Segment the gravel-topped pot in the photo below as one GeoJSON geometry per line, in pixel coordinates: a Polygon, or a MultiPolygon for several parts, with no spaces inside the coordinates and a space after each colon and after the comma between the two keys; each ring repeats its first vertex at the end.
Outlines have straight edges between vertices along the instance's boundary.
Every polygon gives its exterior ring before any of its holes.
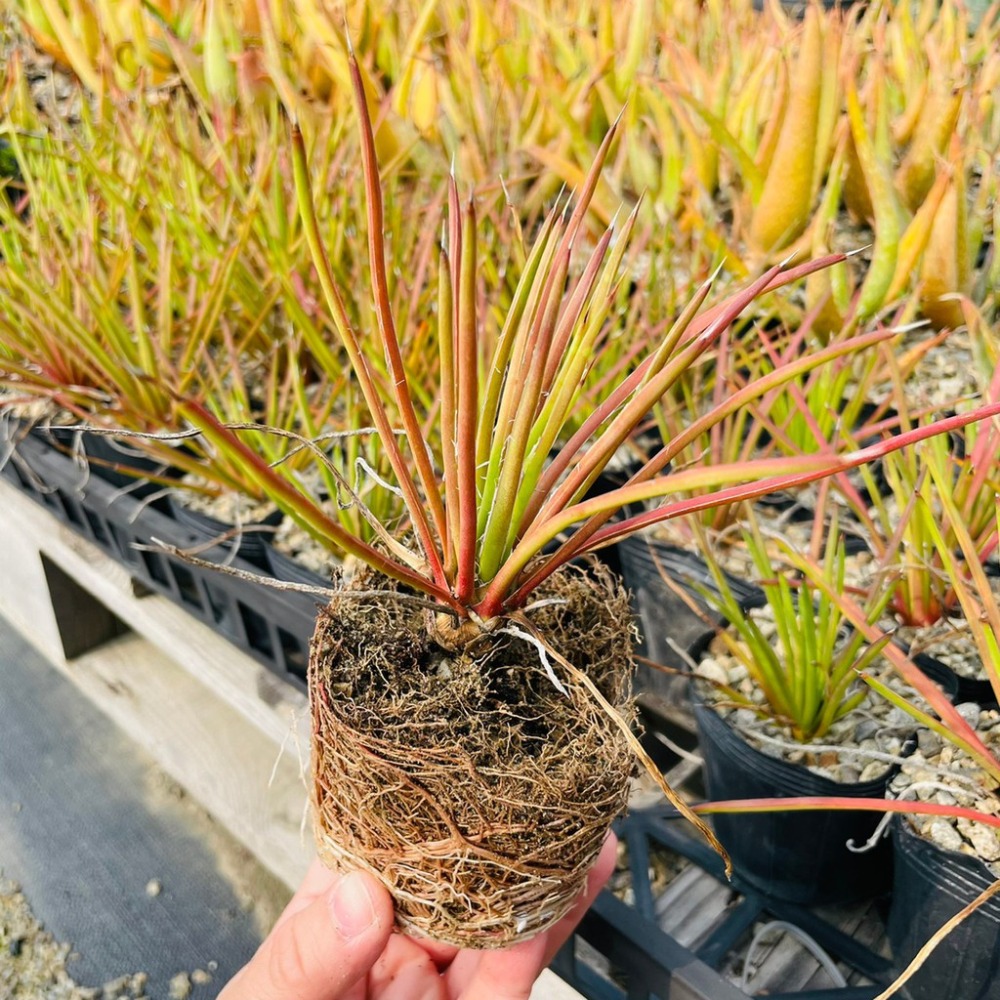
{"type": "MultiPolygon", "coordinates": [[[[888,842],[881,840],[874,848],[858,853],[847,846],[862,847],[876,830],[880,817],[872,812],[811,811],[807,812],[718,815],[714,818],[715,831],[733,859],[736,875],[767,896],[804,905],[854,901],[879,895],[889,889],[892,862],[888,842]]],[[[835,781],[810,771],[808,767],[771,756],[751,746],[732,723],[707,704],[695,683],[692,691],[707,792],[710,800],[807,796],[882,797],[894,770],[890,767],[876,779],[846,783],[835,781]]]]}
{"type": "Polygon", "coordinates": [[[997,696],[986,674],[972,636],[959,620],[955,622],[946,620],[939,625],[924,629],[904,627],[897,630],[897,634],[904,649],[923,649],[912,658],[925,673],[932,664],[934,670],[949,670],[956,676],[956,688],[955,703],[974,703],[983,708],[998,708],[997,696]]]}
{"type": "MultiPolygon", "coordinates": [[[[904,969],[934,932],[997,880],[997,876],[983,861],[958,851],[945,849],[917,833],[910,820],[897,814],[893,819],[894,873],[892,903],[888,919],[888,937],[897,970],[904,969]]],[[[953,929],[930,953],[921,967],[899,991],[911,1000],[1000,1000],[1000,900],[992,898],[953,929]]]]}
{"type": "MultiPolygon", "coordinates": [[[[714,633],[713,621],[719,623],[719,616],[709,611],[695,590],[696,586],[711,587],[712,579],[704,562],[699,555],[664,540],[644,534],[624,538],[617,546],[623,580],[630,593],[641,636],[640,654],[656,662],[678,669],[686,669],[689,661],[676,651],[683,650],[696,657],[714,633]],[[664,578],[687,590],[703,609],[703,617],[692,611],[664,578]]],[[[671,677],[639,663],[636,675],[637,692],[654,696],[674,705],[685,701],[687,679],[671,677]]],[[[729,582],[742,606],[748,609],[759,606],[764,600],[760,589],[745,581],[732,577],[729,582]]]]}
{"type": "MultiPolygon", "coordinates": [[[[1000,832],[992,825],[967,816],[940,814],[896,814],[893,821],[893,839],[896,846],[894,893],[888,920],[888,935],[895,965],[902,971],[931,936],[1000,877],[1000,832]]],[[[912,1000],[936,1000],[941,997],[1000,1000],[1000,900],[993,897],[960,923],[937,945],[901,992],[912,1000]]],[[[918,748],[892,780],[887,794],[947,809],[958,806],[986,817],[1000,815],[1000,800],[995,781],[978,760],[936,733],[921,731],[918,748]]],[[[1000,736],[1000,711],[966,703],[956,705],[956,712],[971,726],[991,755],[1000,736]]]]}
{"type": "Polygon", "coordinates": [[[928,667],[933,664],[935,669],[942,670],[949,670],[955,677],[956,694],[953,700],[956,704],[965,703],[974,703],[983,708],[1000,708],[996,694],[989,680],[965,676],[955,671],[945,662],[929,654],[920,654],[914,659],[924,672],[928,674],[928,667]]]}

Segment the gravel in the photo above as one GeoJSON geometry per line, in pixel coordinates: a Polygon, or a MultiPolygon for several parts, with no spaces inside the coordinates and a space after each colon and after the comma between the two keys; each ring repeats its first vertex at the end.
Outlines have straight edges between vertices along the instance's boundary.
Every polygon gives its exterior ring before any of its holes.
{"type": "MultiPolygon", "coordinates": [[[[19,884],[0,873],[0,997],[21,1000],[151,1000],[146,994],[148,976],[142,972],[123,974],[97,987],[85,987],[77,984],[67,967],[77,956],[69,943],[58,942],[35,917],[19,884]]],[[[214,961],[207,969],[178,972],[169,983],[169,1000],[188,1000],[193,994],[206,995],[203,990],[195,992],[195,987],[206,987],[213,982],[214,961]]],[[[158,880],[150,880],[149,886],[161,887],[158,880]]]]}
{"type": "Polygon", "coordinates": [[[986,680],[987,676],[973,636],[964,618],[946,618],[930,627],[900,626],[896,631],[896,638],[910,648],[911,655],[926,653],[949,667],[960,677],[973,680],[986,680]]]}
{"type": "MultiPolygon", "coordinates": [[[[905,798],[947,806],[962,806],[993,816],[1000,815],[1000,798],[991,780],[971,758],[953,745],[943,741],[922,739],[912,756],[890,783],[888,794],[894,798],[905,798]]],[[[996,828],[963,818],[911,814],[910,820],[919,833],[942,848],[979,858],[1000,878],[1000,837],[996,828]]],[[[965,719],[971,722],[983,741],[996,757],[1000,754],[1000,712],[968,703],[956,707],[965,719]]]]}
{"type": "Polygon", "coordinates": [[[146,976],[142,972],[119,977],[98,988],[86,988],[76,984],[67,969],[67,962],[73,958],[72,945],[58,942],[46,931],[33,915],[27,900],[16,881],[0,876],[0,996],[29,1000],[110,1000],[114,998],[145,998],[146,976]]]}
{"type": "Polygon", "coordinates": [[[189,490],[175,490],[173,496],[188,509],[213,517],[227,524],[255,524],[262,521],[278,508],[272,500],[256,500],[243,494],[231,491],[222,492],[216,495],[199,492],[199,488],[210,486],[206,481],[192,475],[187,475],[181,479],[182,485],[193,487],[189,490]]]}
{"type": "MultiPolygon", "coordinates": [[[[337,558],[324,548],[304,529],[289,517],[285,517],[277,528],[271,542],[273,547],[310,570],[326,578],[330,577],[332,569],[337,565],[337,558]]],[[[336,517],[336,512],[328,508],[330,515],[336,517]]]]}

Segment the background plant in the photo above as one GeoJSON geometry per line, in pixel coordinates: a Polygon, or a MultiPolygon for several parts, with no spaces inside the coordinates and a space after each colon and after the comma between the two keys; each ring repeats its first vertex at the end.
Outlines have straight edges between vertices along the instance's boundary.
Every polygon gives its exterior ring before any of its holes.
{"type": "MultiPolygon", "coordinates": [[[[44,420],[122,432],[132,443],[120,453],[120,466],[128,468],[128,451],[143,450],[197,477],[201,490],[258,491],[225,457],[189,438],[177,401],[196,398],[226,423],[273,428],[256,434],[260,454],[337,495],[329,464],[357,482],[359,462],[376,471],[382,462],[362,432],[369,424],[315,300],[319,290],[305,265],[308,249],[289,207],[295,200],[275,130],[284,125],[277,101],[251,103],[232,119],[213,116],[210,108],[179,96],[108,94],[71,129],[36,112],[16,59],[8,68],[5,132],[18,170],[0,207],[4,264],[0,271],[0,381],[7,389],[6,405],[45,401],[44,420]],[[317,448],[303,447],[301,437],[319,439],[317,448]]],[[[347,285],[359,261],[343,249],[354,219],[350,181],[351,149],[334,117],[326,117],[316,135],[317,145],[330,152],[315,163],[324,193],[316,208],[339,252],[332,259],[347,285]]],[[[396,247],[403,256],[418,242],[414,227],[398,226],[396,247]]],[[[390,519],[395,497],[384,491],[367,499],[390,519]]],[[[354,512],[335,507],[337,514],[363,533],[354,512]]]]}
{"type": "MultiPolygon", "coordinates": [[[[876,5],[849,16],[812,11],[801,26],[787,20],[774,4],[758,16],[746,2],[664,5],[637,0],[625,9],[604,0],[578,5],[556,0],[540,5],[436,2],[416,5],[348,4],[347,10],[382,163],[412,162],[443,174],[454,157],[465,178],[485,184],[502,175],[527,216],[537,220],[560,182],[578,187],[609,124],[624,105],[631,142],[618,145],[596,187],[590,210],[605,225],[623,202],[631,209],[645,191],[638,227],[660,225],[660,254],[727,262],[737,281],[757,270],[759,255],[795,247],[817,256],[875,241],[866,268],[813,277],[810,305],[831,294],[821,325],[830,333],[853,316],[862,322],[901,296],[915,294],[935,323],[953,326],[982,314],[985,338],[994,305],[996,254],[979,265],[980,249],[990,247],[997,178],[990,165],[1000,142],[996,99],[998,15],[994,8],[974,26],[958,4],[876,5]],[[848,207],[862,229],[852,233],[836,221],[839,206],[848,207]],[[674,222],[665,243],[661,227],[674,222]]],[[[110,3],[87,0],[19,0],[16,6],[38,42],[75,68],[92,89],[134,85],[140,74],[171,73],[208,106],[227,107],[241,95],[275,92],[306,122],[344,114],[349,103],[347,50],[342,21],[317,2],[110,3]]]]}
{"type": "MultiPolygon", "coordinates": [[[[862,703],[867,695],[857,676],[881,653],[879,644],[867,644],[862,634],[849,627],[843,613],[824,591],[817,588],[808,576],[790,578],[786,558],[792,547],[783,538],[771,537],[767,542],[757,521],[751,516],[742,538],[752,560],[758,584],[764,592],[768,614],[775,627],[775,640],[769,638],[757,620],[761,612],[746,610],[735,597],[724,572],[710,554],[706,559],[716,589],[703,593],[708,603],[719,611],[728,625],[717,634],[728,651],[747,671],[756,689],[763,693],[766,715],[790,729],[794,739],[801,741],[822,740],[832,724],[862,703]]],[[[814,570],[834,592],[844,592],[846,583],[844,544],[835,519],[829,528],[821,561],[814,564],[814,570]]],[[[883,613],[890,594],[877,595],[863,607],[867,622],[875,624],[883,613]]],[[[737,704],[761,712],[761,706],[725,684],[719,694],[737,704]]]]}
{"type": "MultiPolygon", "coordinates": [[[[874,571],[878,585],[892,591],[890,608],[903,625],[931,626],[956,609],[955,577],[946,550],[936,542],[941,530],[950,538],[951,553],[959,550],[955,519],[946,515],[949,506],[959,511],[963,531],[971,538],[978,563],[983,564],[995,553],[997,542],[994,508],[998,482],[996,423],[988,422],[979,427],[967,428],[917,449],[888,456],[880,468],[881,482],[870,480],[865,511],[869,542],[876,556],[874,571]]],[[[900,406],[900,423],[905,428],[930,419],[929,415],[916,416],[908,411],[902,390],[893,397],[900,406]]],[[[1000,381],[998,368],[986,398],[993,399],[1000,381]]]]}
{"type": "MultiPolygon", "coordinates": [[[[907,656],[899,646],[886,642],[887,634],[869,620],[861,606],[849,595],[836,589],[803,558],[795,554],[791,558],[870,644],[879,646],[883,655],[916,694],[912,698],[901,694],[867,673],[860,676],[871,688],[959,750],[974,766],[971,776],[980,783],[984,794],[991,797],[1000,781],[1000,761],[990,736],[978,733],[935,684],[907,656]]],[[[983,567],[979,564],[972,539],[962,526],[960,513],[945,493],[943,522],[949,524],[960,541],[961,557],[952,552],[939,526],[934,538],[953,575],[957,594],[986,674],[995,690],[1000,692],[1000,664],[998,640],[1000,633],[1000,609],[983,567]]],[[[854,809],[956,817],[999,827],[1000,816],[958,804],[923,801],[818,797],[717,802],[698,808],[699,812],[740,812],[812,809],[854,809]]],[[[947,486],[947,467],[932,463],[932,480],[947,486]]]]}

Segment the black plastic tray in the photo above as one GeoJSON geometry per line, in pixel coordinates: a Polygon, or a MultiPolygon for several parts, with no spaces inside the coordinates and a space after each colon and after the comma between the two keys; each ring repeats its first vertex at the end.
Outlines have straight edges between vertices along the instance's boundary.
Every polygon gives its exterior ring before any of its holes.
{"type": "Polygon", "coordinates": [[[23,436],[1,471],[4,477],[31,498],[51,511],[58,519],[124,565],[131,575],[149,588],[170,598],[279,676],[305,691],[309,644],[321,595],[279,590],[192,563],[157,546],[157,541],[181,550],[193,549],[200,559],[222,562],[230,568],[260,575],[260,568],[216,547],[204,551],[204,539],[180,525],[158,507],[89,474],[87,467],[33,436],[23,436]]]}
{"type": "Polygon", "coordinates": [[[872,980],[874,984],[767,994],[773,1000],[873,1000],[894,978],[891,961],[851,938],[810,908],[768,898],[737,876],[729,883],[741,898],[695,951],[684,947],[658,927],[649,879],[650,847],[657,843],[689,859],[721,882],[726,882],[722,862],[708,846],[685,831],[685,823],[671,807],[664,805],[634,812],[615,826],[619,837],[627,843],[636,906],[628,906],[605,889],[579,926],[576,936],[562,949],[551,967],[589,1000],[741,1000],[747,996],[718,971],[732,951],[750,935],[754,923],[763,919],[779,919],[796,925],[810,935],[827,953],[872,980]],[[578,952],[581,939],[608,961],[612,973],[599,971],[578,952]]]}
{"type": "MultiPolygon", "coordinates": [[[[756,925],[775,920],[786,921],[804,930],[830,956],[872,984],[767,992],[775,1000],[871,1000],[896,976],[892,961],[843,931],[832,921],[847,914],[845,907],[811,907],[772,898],[737,873],[727,882],[721,858],[664,799],[655,805],[634,810],[616,822],[615,831],[627,849],[629,879],[635,902],[627,905],[607,888],[600,894],[573,937],[559,953],[551,967],[588,1000],[743,1000],[747,996],[722,973],[743,957],[756,925]],[[652,855],[662,848],[680,856],[732,891],[728,904],[695,943],[686,947],[659,926],[652,876],[652,855]]],[[[655,736],[659,731],[675,746],[695,748],[696,732],[639,704],[645,730],[643,743],[661,771],[669,775],[682,759],[655,736]]],[[[703,776],[699,766],[671,778],[675,787],[684,787],[696,800],[704,797],[703,776]]],[[[876,923],[884,919],[889,893],[872,903],[855,904],[851,909],[859,915],[873,906],[876,923]]]]}

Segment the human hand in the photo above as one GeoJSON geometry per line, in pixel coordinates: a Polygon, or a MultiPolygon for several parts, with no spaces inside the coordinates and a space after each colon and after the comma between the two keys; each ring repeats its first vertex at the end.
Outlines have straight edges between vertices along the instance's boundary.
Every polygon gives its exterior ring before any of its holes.
{"type": "Polygon", "coordinates": [[[332,872],[318,861],[313,864],[300,887],[253,958],[222,991],[218,1000],[527,1000],[536,979],[574,929],[614,869],[616,839],[612,833],[606,841],[584,891],[569,913],[548,931],[506,949],[491,951],[465,950],[393,933],[392,898],[374,877],[360,872],[344,875],[332,872]]]}

